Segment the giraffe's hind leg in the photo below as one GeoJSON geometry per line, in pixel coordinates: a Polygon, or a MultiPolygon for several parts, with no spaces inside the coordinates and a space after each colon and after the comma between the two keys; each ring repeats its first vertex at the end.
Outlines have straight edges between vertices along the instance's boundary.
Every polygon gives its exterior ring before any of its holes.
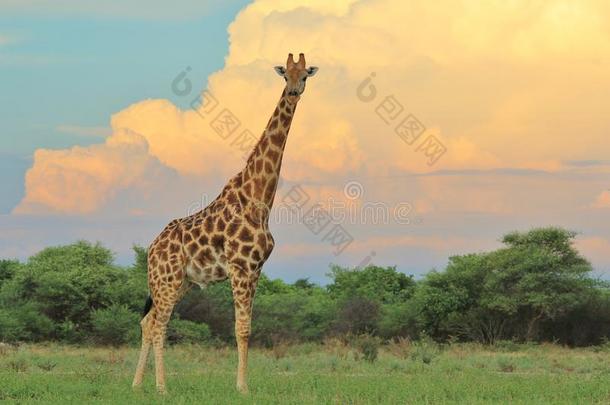
{"type": "Polygon", "coordinates": [[[152,299],[149,297],[147,302],[148,312],[144,314],[144,316],[140,323],[142,332],[142,344],[138,362],[132,386],[135,388],[141,385],[143,378],[148,357],[152,341],[151,333],[154,316],[154,308],[150,307],[152,303],[152,299]]]}
{"type": "Polygon", "coordinates": [[[150,333],[154,354],[155,362],[156,384],[157,390],[161,393],[166,393],[165,373],[163,353],[167,326],[169,322],[173,309],[176,304],[190,288],[191,284],[187,280],[183,280],[182,284],[178,285],[173,284],[164,285],[159,288],[153,298],[154,304],[154,320],[150,333]]]}
{"type": "Polygon", "coordinates": [[[148,282],[152,301],[151,309],[147,317],[142,321],[143,331],[143,344],[137,371],[134,380],[134,386],[141,382],[143,371],[151,344],[154,352],[157,391],[165,393],[165,373],[163,361],[163,348],[166,330],[173,309],[175,305],[189,288],[190,284],[186,277],[186,262],[184,254],[181,248],[181,230],[177,221],[172,221],[150,246],[148,253],[148,282]]]}
{"type": "Polygon", "coordinates": [[[155,312],[155,319],[151,333],[151,338],[153,347],[155,363],[156,386],[158,391],[161,393],[166,393],[165,372],[163,354],[164,345],[166,330],[175,303],[167,302],[166,303],[160,304],[155,312]]]}

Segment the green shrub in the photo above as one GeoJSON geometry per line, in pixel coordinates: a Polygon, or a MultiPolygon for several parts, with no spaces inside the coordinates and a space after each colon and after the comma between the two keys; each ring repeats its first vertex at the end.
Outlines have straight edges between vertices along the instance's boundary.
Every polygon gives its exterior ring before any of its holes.
{"type": "Polygon", "coordinates": [[[94,311],[92,317],[93,340],[99,344],[116,346],[137,341],[139,336],[140,327],[139,322],[139,315],[131,311],[124,305],[114,304],[107,308],[94,311]]]}
{"type": "Polygon", "coordinates": [[[408,338],[404,338],[400,336],[394,339],[389,342],[387,346],[387,350],[395,356],[402,359],[407,359],[411,353],[413,348],[412,341],[408,338]]]}
{"type": "Polygon", "coordinates": [[[9,280],[13,277],[17,270],[20,265],[19,261],[11,260],[0,260],[0,287],[4,281],[9,280]]]}
{"type": "Polygon", "coordinates": [[[380,303],[365,297],[355,296],[343,300],[340,304],[337,316],[335,322],[335,332],[339,334],[353,334],[357,335],[364,334],[368,334],[376,332],[378,328],[378,323],[380,316],[380,303]]]}
{"type": "MultiPolygon", "coordinates": [[[[230,283],[226,282],[210,284],[206,289],[193,288],[176,306],[174,312],[180,319],[187,320],[208,325],[214,336],[226,342],[234,343],[234,311],[233,298],[230,283]]],[[[259,304],[260,291],[258,291],[255,307],[259,304]]],[[[257,323],[253,323],[253,328],[256,324],[257,323]]]]}
{"type": "Polygon", "coordinates": [[[24,333],[23,329],[23,325],[18,322],[15,318],[8,310],[0,309],[0,341],[12,343],[20,340],[24,333]]]}
{"type": "Polygon", "coordinates": [[[383,305],[381,309],[381,318],[379,321],[379,335],[385,339],[390,339],[394,337],[408,337],[412,339],[418,339],[420,332],[419,321],[420,311],[417,304],[412,298],[404,302],[388,304],[383,305]]]}
{"type": "Polygon", "coordinates": [[[610,339],[607,338],[609,337],[604,337],[602,340],[601,344],[592,347],[592,348],[594,352],[610,352],[610,339]]]}
{"type": "Polygon", "coordinates": [[[377,337],[368,334],[364,334],[357,337],[353,340],[352,344],[362,355],[364,360],[372,363],[376,361],[378,356],[379,348],[381,344],[381,339],[377,337]]]}
{"type": "Polygon", "coordinates": [[[52,321],[42,314],[38,312],[32,304],[26,304],[14,309],[0,309],[0,341],[10,342],[23,341],[38,341],[46,339],[52,335],[54,327],[52,321]]]}
{"type": "Polygon", "coordinates": [[[23,334],[22,339],[28,341],[41,341],[46,340],[53,335],[55,327],[51,319],[50,319],[39,311],[34,303],[26,303],[15,309],[13,313],[18,322],[20,322],[23,327],[23,334]]]}
{"type": "Polygon", "coordinates": [[[85,331],[80,330],[78,326],[73,322],[69,320],[63,321],[65,322],[60,322],[57,326],[56,331],[58,338],[66,342],[71,343],[77,343],[86,340],[86,336],[90,336],[90,333],[84,333],[85,331]]]}
{"type": "Polygon", "coordinates": [[[186,320],[176,319],[172,319],[168,325],[167,334],[167,340],[168,344],[184,343],[195,344],[207,343],[211,341],[211,333],[208,325],[202,323],[198,323],[186,320]]]}
{"type": "MultiPolygon", "coordinates": [[[[285,356],[285,348],[277,346],[278,342],[321,342],[328,338],[370,334],[391,341],[397,337],[407,337],[413,341],[394,341],[387,349],[400,358],[412,357],[425,363],[431,362],[440,348],[429,342],[417,342],[420,336],[427,335],[439,342],[472,341],[493,345],[492,349],[501,353],[525,349],[510,342],[532,342],[553,341],[571,346],[597,346],[591,350],[608,351],[610,346],[602,340],[610,335],[610,282],[590,278],[591,266],[574,247],[574,233],[556,228],[543,228],[524,233],[510,233],[503,238],[504,247],[492,252],[451,257],[445,269],[429,273],[419,282],[391,267],[383,268],[372,265],[358,270],[332,266],[329,275],[332,283],[323,287],[303,279],[291,284],[261,275],[253,310],[251,344],[274,347],[275,357],[285,356]]],[[[30,342],[54,340],[79,344],[89,342],[117,345],[140,340],[139,313],[147,295],[147,251],[135,246],[136,263],[126,268],[115,264],[112,252],[98,244],[81,241],[70,245],[47,248],[29,258],[26,262],[0,260],[0,342],[30,342]]],[[[172,321],[168,331],[168,342],[205,342],[209,345],[234,342],[233,297],[229,282],[215,284],[204,290],[194,289],[174,308],[178,320],[172,321]]],[[[374,357],[374,344],[367,349],[347,346],[345,339],[339,344],[324,345],[341,360],[349,355],[374,357]]]]}
{"type": "MultiPolygon", "coordinates": [[[[254,306],[253,320],[252,341],[271,348],[277,341],[289,342],[301,342],[321,340],[328,331],[335,314],[335,306],[326,293],[318,287],[307,289],[294,289],[290,291],[264,294],[257,294],[254,306]]],[[[267,287],[267,292],[271,288],[267,287]]],[[[279,288],[276,284],[274,287],[279,288]]]]}
{"type": "Polygon", "coordinates": [[[425,364],[430,364],[434,358],[438,356],[440,351],[440,346],[429,337],[424,335],[421,339],[413,344],[414,348],[411,354],[411,358],[415,361],[420,360],[425,364]]]}

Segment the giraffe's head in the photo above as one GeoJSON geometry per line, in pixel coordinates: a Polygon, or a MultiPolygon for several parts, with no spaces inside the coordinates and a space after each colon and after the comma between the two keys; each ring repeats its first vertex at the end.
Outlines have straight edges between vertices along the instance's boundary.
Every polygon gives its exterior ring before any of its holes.
{"type": "Polygon", "coordinates": [[[286,67],[281,66],[277,66],[274,68],[277,73],[284,78],[286,82],[285,93],[288,97],[289,102],[294,104],[299,100],[300,96],[304,91],[307,78],[314,75],[317,72],[318,68],[314,66],[306,67],[305,58],[303,52],[299,56],[299,60],[295,63],[293,58],[293,54],[290,53],[287,60],[286,67]]]}

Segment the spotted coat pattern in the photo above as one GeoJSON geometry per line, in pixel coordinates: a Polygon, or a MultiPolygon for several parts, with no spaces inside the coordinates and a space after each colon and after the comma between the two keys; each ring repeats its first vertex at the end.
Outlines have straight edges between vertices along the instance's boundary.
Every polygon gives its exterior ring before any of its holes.
{"type": "MultiPolygon", "coordinates": [[[[289,94],[288,89],[292,80],[287,80],[287,85],[261,137],[251,153],[243,170],[230,179],[218,197],[204,209],[190,216],[171,221],[154,240],[148,249],[148,282],[153,306],[141,322],[143,336],[140,357],[133,384],[135,388],[141,384],[148,352],[152,344],[155,356],[157,389],[165,392],[165,378],[163,362],[163,346],[166,328],[174,306],[193,285],[204,287],[211,283],[229,279],[232,287],[235,310],[235,329],[239,359],[237,385],[242,392],[247,390],[246,378],[247,348],[250,331],[252,304],[258,279],[263,265],[274,248],[274,240],[268,228],[269,212],[272,206],[278,183],[284,147],[299,97],[289,94]]],[[[302,53],[299,62],[295,64],[290,54],[287,66],[287,76],[300,77],[299,72],[306,68],[302,53]]]]}

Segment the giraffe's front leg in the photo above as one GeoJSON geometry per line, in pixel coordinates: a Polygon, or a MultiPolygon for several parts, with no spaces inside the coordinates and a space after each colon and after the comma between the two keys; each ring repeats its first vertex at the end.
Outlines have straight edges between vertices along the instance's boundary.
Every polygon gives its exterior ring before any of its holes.
{"type": "Polygon", "coordinates": [[[231,281],[233,293],[235,312],[235,333],[238,351],[238,364],[236,384],[237,390],[243,393],[248,393],[247,377],[248,349],[249,339],[251,328],[251,319],[253,299],[256,287],[258,277],[254,277],[241,269],[236,269],[232,273],[232,277],[231,281]]]}

